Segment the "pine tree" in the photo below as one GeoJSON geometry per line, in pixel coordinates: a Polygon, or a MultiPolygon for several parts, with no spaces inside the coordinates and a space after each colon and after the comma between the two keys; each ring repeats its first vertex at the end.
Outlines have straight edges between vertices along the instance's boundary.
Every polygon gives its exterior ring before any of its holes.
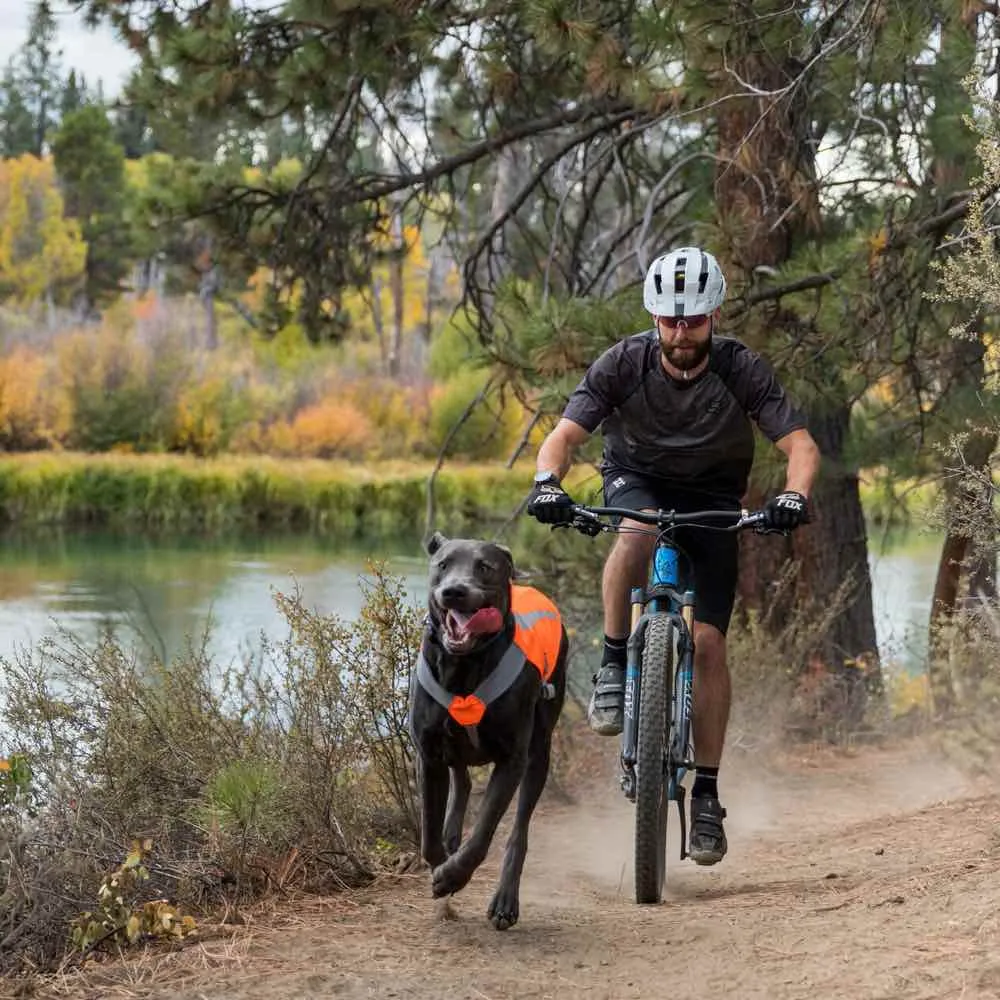
{"type": "Polygon", "coordinates": [[[17,157],[26,152],[33,150],[35,135],[34,125],[15,66],[13,59],[8,65],[0,82],[0,157],[17,157]]]}
{"type": "Polygon", "coordinates": [[[120,282],[130,266],[133,242],[125,220],[126,190],[123,149],[115,143],[112,126],[103,107],[87,105],[67,115],[53,141],[53,153],[56,170],[63,190],[67,215],[78,220],[87,246],[84,290],[88,306],[99,306],[120,290],[120,282]]]}
{"type": "Polygon", "coordinates": [[[137,160],[157,149],[153,131],[150,126],[150,116],[142,106],[126,100],[115,107],[113,114],[115,140],[122,147],[127,160],[137,160]]]}
{"type": "Polygon", "coordinates": [[[20,53],[21,81],[26,104],[33,121],[33,139],[31,152],[40,157],[46,150],[46,139],[55,122],[55,118],[61,86],[60,51],[56,48],[57,26],[52,10],[50,0],[36,0],[31,13],[27,40],[20,53]]]}
{"type": "Polygon", "coordinates": [[[85,78],[81,75],[78,79],[76,71],[71,69],[65,85],[60,96],[59,119],[63,120],[66,116],[78,110],[89,102],[85,78]]]}

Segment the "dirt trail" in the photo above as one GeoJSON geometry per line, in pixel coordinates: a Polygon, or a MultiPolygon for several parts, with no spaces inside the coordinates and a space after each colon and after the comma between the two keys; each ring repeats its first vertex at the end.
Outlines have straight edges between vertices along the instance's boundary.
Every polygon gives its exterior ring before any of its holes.
{"type": "Polygon", "coordinates": [[[867,749],[853,757],[813,752],[785,758],[765,770],[749,755],[724,772],[723,797],[729,811],[730,855],[711,870],[675,861],[668,872],[668,899],[659,907],[637,907],[630,896],[631,808],[614,790],[611,765],[588,800],[562,805],[554,795],[544,799],[535,823],[522,889],[521,924],[507,933],[496,933],[483,916],[497,873],[500,838],[489,860],[449,908],[430,900],[427,874],[406,875],[352,896],[336,898],[169,957],[87,977],[75,991],[63,981],[58,996],[259,1000],[397,998],[404,1000],[485,1000],[583,997],[595,1000],[740,998],[887,998],[895,999],[1000,997],[1000,799],[991,789],[965,781],[940,761],[913,749],[867,749]]]}

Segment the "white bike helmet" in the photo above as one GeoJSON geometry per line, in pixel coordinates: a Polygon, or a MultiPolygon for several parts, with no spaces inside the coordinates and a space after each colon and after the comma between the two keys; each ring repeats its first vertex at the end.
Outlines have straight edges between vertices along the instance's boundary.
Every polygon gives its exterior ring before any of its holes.
{"type": "Polygon", "coordinates": [[[697,247],[682,247],[660,255],[649,265],[644,282],[644,306],[652,315],[678,317],[711,314],[723,303],[726,292],[726,282],[718,262],[712,254],[697,247]]]}

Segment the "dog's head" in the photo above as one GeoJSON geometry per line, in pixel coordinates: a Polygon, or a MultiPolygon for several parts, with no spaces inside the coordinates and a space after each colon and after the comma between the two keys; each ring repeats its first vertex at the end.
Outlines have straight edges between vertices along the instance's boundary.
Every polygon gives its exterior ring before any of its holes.
{"type": "Polygon", "coordinates": [[[429,594],[429,609],[432,622],[445,649],[452,654],[468,653],[503,629],[510,608],[511,584],[514,574],[513,557],[505,546],[485,541],[468,539],[449,539],[436,531],[424,546],[430,557],[429,594]]]}

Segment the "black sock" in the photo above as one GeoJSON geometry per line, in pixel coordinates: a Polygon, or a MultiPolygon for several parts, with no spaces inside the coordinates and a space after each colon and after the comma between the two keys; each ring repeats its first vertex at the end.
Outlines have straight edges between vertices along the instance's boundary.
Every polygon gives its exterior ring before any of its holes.
{"type": "Polygon", "coordinates": [[[718,798],[718,787],[717,782],[719,771],[719,767],[707,767],[699,765],[696,768],[696,776],[691,793],[692,797],[709,797],[718,798]]]}
{"type": "Polygon", "coordinates": [[[627,638],[612,638],[605,634],[604,639],[604,648],[602,661],[602,665],[609,664],[613,664],[623,669],[625,668],[627,657],[627,638]]]}

